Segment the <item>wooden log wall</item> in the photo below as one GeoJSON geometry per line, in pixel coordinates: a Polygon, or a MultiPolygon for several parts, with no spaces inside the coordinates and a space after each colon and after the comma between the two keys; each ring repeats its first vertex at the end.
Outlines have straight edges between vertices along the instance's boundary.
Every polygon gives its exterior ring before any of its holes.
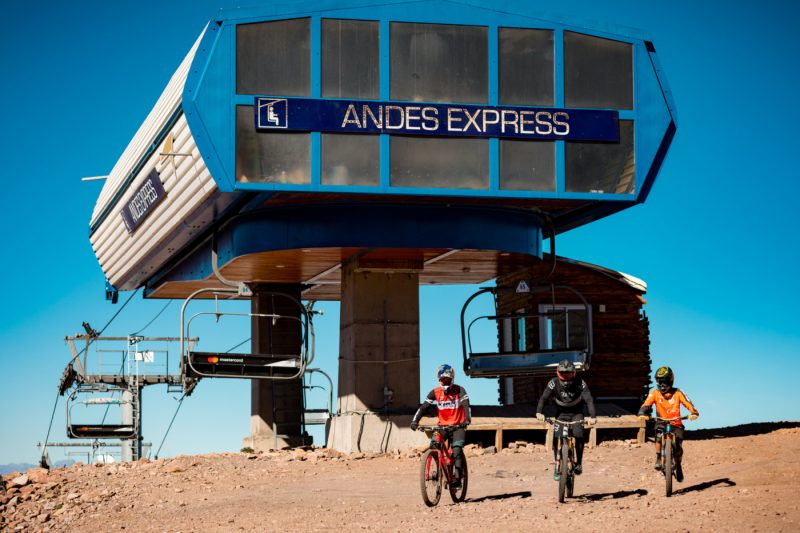
{"type": "MultiPolygon", "coordinates": [[[[644,312],[641,291],[600,271],[565,261],[558,261],[555,271],[545,284],[570,286],[582,293],[592,308],[594,351],[590,369],[582,374],[595,398],[612,397],[636,397],[627,404],[634,404],[646,396],[650,380],[651,366],[649,347],[649,320],[644,312]],[[605,306],[605,312],[600,312],[601,305],[605,306]]],[[[540,304],[551,304],[555,295],[555,304],[581,304],[580,300],[569,291],[557,290],[554,294],[549,290],[535,294],[507,294],[498,297],[498,313],[502,314],[515,312],[522,308],[531,313],[537,311],[540,304]]],[[[513,396],[515,404],[536,402],[551,376],[529,376],[513,378],[513,396]]],[[[549,270],[551,264],[546,255],[541,264],[534,268],[498,278],[498,286],[515,286],[519,280],[540,280],[549,270]]],[[[526,320],[527,349],[538,349],[539,337],[538,318],[526,320]]],[[[506,380],[500,378],[500,401],[504,404],[506,380]]],[[[503,339],[499,338],[499,345],[503,347],[503,339]]],[[[497,334],[502,337],[502,328],[497,334]]]]}

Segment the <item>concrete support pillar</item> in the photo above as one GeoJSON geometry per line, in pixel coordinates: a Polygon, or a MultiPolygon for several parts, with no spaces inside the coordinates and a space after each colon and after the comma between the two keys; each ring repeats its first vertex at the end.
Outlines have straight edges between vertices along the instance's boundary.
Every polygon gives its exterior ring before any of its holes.
{"type": "Polygon", "coordinates": [[[419,272],[404,263],[400,268],[384,262],[380,267],[359,265],[357,261],[344,264],[342,270],[338,391],[338,415],[330,422],[328,438],[329,446],[344,452],[363,451],[379,452],[425,442],[421,433],[414,434],[408,427],[410,420],[420,401],[419,343],[419,272]]]}
{"type": "MultiPolygon", "coordinates": [[[[309,443],[302,433],[302,420],[304,408],[302,378],[293,380],[275,380],[255,379],[251,380],[251,434],[243,440],[243,446],[263,451],[301,445],[309,443]]],[[[251,347],[252,353],[281,355],[288,354],[297,354],[302,340],[302,329],[299,322],[292,320],[279,320],[275,322],[269,317],[253,317],[251,322],[252,332],[251,347]]],[[[297,305],[285,298],[271,294],[277,292],[287,294],[300,301],[301,285],[257,285],[252,287],[251,312],[255,314],[274,314],[300,317],[301,313],[297,305]]]]}

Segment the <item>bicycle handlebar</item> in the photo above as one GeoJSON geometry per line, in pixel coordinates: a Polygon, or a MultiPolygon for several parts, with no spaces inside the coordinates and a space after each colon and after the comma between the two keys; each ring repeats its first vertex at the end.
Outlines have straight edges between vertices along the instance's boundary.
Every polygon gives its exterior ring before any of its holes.
{"type": "Polygon", "coordinates": [[[553,417],[546,417],[545,421],[552,424],[558,423],[562,425],[570,426],[585,423],[588,425],[592,425],[588,421],[584,419],[580,420],[568,421],[559,420],[553,417]]]}
{"type": "Polygon", "coordinates": [[[465,429],[469,424],[458,424],[454,425],[442,426],[441,425],[427,426],[420,425],[416,428],[420,431],[428,430],[435,431],[439,431],[457,429],[465,429]]]}
{"type": "Polygon", "coordinates": [[[665,419],[657,416],[649,417],[651,416],[647,416],[644,418],[668,422],[672,422],[672,421],[689,419],[689,418],[694,415],[687,415],[683,416],[665,419]]]}

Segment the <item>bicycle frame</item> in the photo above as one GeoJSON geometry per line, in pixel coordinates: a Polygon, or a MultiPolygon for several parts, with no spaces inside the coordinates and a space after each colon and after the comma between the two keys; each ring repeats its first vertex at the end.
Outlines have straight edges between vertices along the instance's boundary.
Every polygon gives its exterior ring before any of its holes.
{"type": "Polygon", "coordinates": [[[435,426],[430,428],[433,431],[432,444],[433,449],[437,452],[438,460],[442,467],[448,485],[454,481],[454,475],[453,471],[454,465],[454,460],[452,456],[452,448],[450,442],[450,436],[443,435],[459,426],[435,426]]]}

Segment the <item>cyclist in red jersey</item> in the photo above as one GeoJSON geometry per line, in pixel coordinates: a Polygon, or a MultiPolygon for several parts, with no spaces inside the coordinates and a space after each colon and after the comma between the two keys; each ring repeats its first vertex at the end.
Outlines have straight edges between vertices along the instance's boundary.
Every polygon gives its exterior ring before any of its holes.
{"type": "MultiPolygon", "coordinates": [[[[471,424],[471,415],[468,394],[464,388],[453,383],[455,374],[453,369],[450,365],[444,364],[437,369],[437,376],[440,386],[430,391],[426,398],[413,417],[410,426],[412,430],[416,430],[420,419],[425,414],[431,414],[435,411],[438,416],[438,426],[465,426],[471,424]]],[[[462,457],[466,433],[464,427],[454,427],[447,436],[451,444],[454,463],[454,472],[456,480],[450,485],[454,488],[459,488],[461,484],[462,457]]]]}
{"type": "MultiPolygon", "coordinates": [[[[691,412],[690,420],[698,419],[699,413],[687,396],[680,389],[673,387],[674,381],[674,372],[669,366],[662,366],[656,372],[655,378],[658,388],[652,389],[639,411],[638,416],[646,419],[646,414],[655,403],[657,416],[664,419],[674,419],[671,423],[675,437],[675,477],[678,482],[682,482],[684,477],[681,464],[683,454],[682,445],[684,434],[684,428],[681,419],[681,404],[691,412]]],[[[655,470],[661,470],[663,466],[661,462],[661,447],[660,434],[664,431],[666,422],[659,420],[655,425],[657,437],[655,442],[656,450],[656,457],[655,470]]]]}

